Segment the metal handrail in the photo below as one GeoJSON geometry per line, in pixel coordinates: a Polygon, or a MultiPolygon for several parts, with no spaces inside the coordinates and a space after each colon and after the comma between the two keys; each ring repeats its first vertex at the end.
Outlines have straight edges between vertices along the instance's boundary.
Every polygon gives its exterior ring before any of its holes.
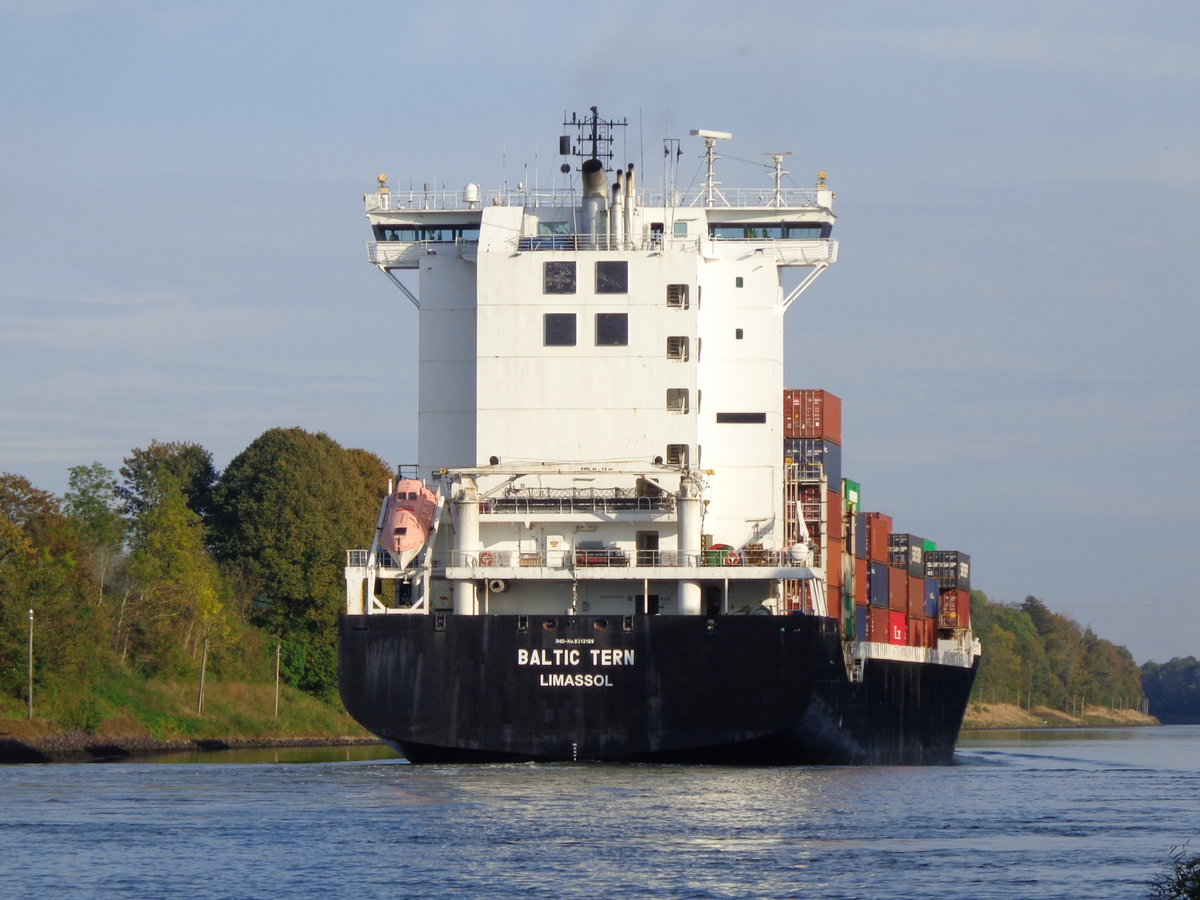
{"type": "MultiPolygon", "coordinates": [[[[366,212],[429,210],[470,210],[488,206],[547,207],[574,207],[580,204],[581,197],[577,189],[549,188],[536,190],[524,189],[475,190],[469,193],[459,190],[413,190],[365,194],[364,201],[366,212]]],[[[772,188],[737,188],[723,189],[713,197],[715,202],[708,204],[708,190],[702,186],[683,190],[668,191],[658,188],[638,188],[633,206],[657,208],[709,206],[727,208],[819,208],[820,192],[817,188],[785,188],[777,192],[772,188]]]]}

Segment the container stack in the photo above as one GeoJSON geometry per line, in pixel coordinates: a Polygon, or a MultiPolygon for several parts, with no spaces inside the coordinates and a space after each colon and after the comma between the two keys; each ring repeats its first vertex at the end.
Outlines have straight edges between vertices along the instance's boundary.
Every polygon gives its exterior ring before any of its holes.
{"type": "MultiPolygon", "coordinates": [[[[789,545],[805,536],[814,553],[814,563],[826,572],[826,598],[829,616],[841,616],[845,638],[918,647],[936,647],[939,629],[970,628],[969,556],[957,551],[938,551],[936,543],[911,534],[894,532],[893,517],[881,512],[866,512],[861,509],[861,484],[842,477],[841,399],[824,390],[800,389],[784,391],[784,456],[787,467],[785,529],[789,545]]],[[[801,581],[785,581],[785,597],[788,609],[813,611],[801,581]]]]}

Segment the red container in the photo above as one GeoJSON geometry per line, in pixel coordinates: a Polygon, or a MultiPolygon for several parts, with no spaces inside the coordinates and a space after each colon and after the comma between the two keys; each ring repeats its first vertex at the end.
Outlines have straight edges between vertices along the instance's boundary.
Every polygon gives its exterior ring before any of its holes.
{"type": "Polygon", "coordinates": [[[959,627],[964,628],[971,628],[970,603],[970,592],[965,590],[957,590],[957,607],[959,627]]]}
{"type": "Polygon", "coordinates": [[[867,639],[872,642],[883,643],[888,643],[890,633],[889,610],[878,607],[869,607],[868,614],[868,632],[867,639]]]}
{"type": "Polygon", "coordinates": [[[898,568],[890,567],[888,582],[889,593],[888,600],[888,605],[891,610],[902,612],[907,616],[908,608],[908,580],[905,570],[898,568]]]}
{"type": "Polygon", "coordinates": [[[889,623],[889,643],[899,645],[906,645],[908,642],[908,618],[903,611],[888,610],[887,612],[889,623]]]}
{"type": "Polygon", "coordinates": [[[844,540],[844,527],[841,496],[831,491],[827,491],[825,511],[829,538],[844,540]]]}
{"type": "Polygon", "coordinates": [[[832,598],[840,595],[842,583],[842,563],[843,551],[842,540],[827,540],[826,553],[827,557],[824,561],[828,591],[828,596],[832,598]]]}
{"type": "Polygon", "coordinates": [[[925,585],[924,578],[910,575],[907,579],[907,610],[910,617],[925,618],[924,597],[924,589],[925,585]]]}
{"type": "Polygon", "coordinates": [[[908,616],[908,646],[921,647],[926,646],[926,620],[922,617],[908,616]]]}
{"type": "Polygon", "coordinates": [[[876,512],[868,512],[861,515],[866,527],[866,535],[867,559],[887,563],[889,559],[889,542],[892,531],[893,521],[891,516],[876,512]]]}
{"type": "Polygon", "coordinates": [[[854,557],[854,595],[855,605],[864,606],[868,605],[869,600],[868,587],[868,569],[869,565],[867,559],[854,557]]]}
{"type": "Polygon", "coordinates": [[[784,434],[786,438],[817,438],[841,444],[841,399],[827,391],[814,389],[784,390],[784,434]]]}

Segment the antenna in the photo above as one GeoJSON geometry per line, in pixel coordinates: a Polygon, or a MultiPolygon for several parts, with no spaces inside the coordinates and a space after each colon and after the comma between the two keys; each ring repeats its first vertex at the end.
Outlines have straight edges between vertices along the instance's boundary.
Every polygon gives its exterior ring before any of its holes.
{"type": "Polygon", "coordinates": [[[703,129],[695,129],[690,131],[690,135],[703,137],[705,141],[706,176],[705,187],[708,207],[713,205],[714,197],[720,196],[724,203],[726,199],[716,190],[718,183],[714,178],[714,161],[719,158],[715,155],[714,150],[717,140],[729,140],[733,138],[733,133],[703,129]]]}
{"type": "Polygon", "coordinates": [[[783,205],[781,185],[782,177],[790,173],[782,169],[783,160],[785,156],[792,155],[792,151],[786,151],[775,153],[764,153],[761,155],[771,156],[773,161],[774,191],[774,205],[781,208],[783,205]]]}

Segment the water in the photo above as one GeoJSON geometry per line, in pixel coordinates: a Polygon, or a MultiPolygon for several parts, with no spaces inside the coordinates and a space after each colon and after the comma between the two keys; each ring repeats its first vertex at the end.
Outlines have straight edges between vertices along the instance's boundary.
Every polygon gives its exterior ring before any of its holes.
{"type": "Polygon", "coordinates": [[[168,764],[130,763],[0,766],[0,897],[413,897],[952,898],[1121,898],[1146,896],[1146,882],[1161,869],[1170,848],[1200,832],[1200,726],[1134,729],[965,734],[954,768],[734,768],[578,764],[416,767],[365,749],[262,751],[167,757],[168,764]]]}

